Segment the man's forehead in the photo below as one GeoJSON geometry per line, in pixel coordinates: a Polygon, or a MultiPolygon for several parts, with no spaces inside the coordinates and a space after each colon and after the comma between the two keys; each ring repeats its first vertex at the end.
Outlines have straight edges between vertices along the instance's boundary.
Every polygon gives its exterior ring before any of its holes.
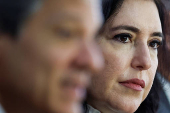
{"type": "MultiPolygon", "coordinates": [[[[87,14],[91,15],[91,16],[96,17],[96,16],[101,18],[101,13],[100,8],[101,10],[99,3],[98,4],[97,0],[49,0],[51,1],[46,1],[46,2],[43,6],[43,10],[41,11],[43,11],[45,15],[48,15],[55,18],[58,19],[62,18],[63,17],[67,17],[73,20],[77,20],[79,17],[79,20],[81,15],[82,17],[82,18],[87,14]],[[47,14],[47,13],[50,13],[48,14],[47,14]]],[[[92,17],[88,17],[90,18],[92,17]]]]}
{"type": "Polygon", "coordinates": [[[79,24],[83,22],[83,17],[73,13],[66,13],[60,12],[62,13],[57,13],[59,14],[49,16],[48,21],[47,19],[47,24],[55,24],[53,25],[57,24],[61,24],[63,22],[72,22],[72,24],[78,23],[76,24],[80,23],[79,24]]]}
{"type": "MultiPolygon", "coordinates": [[[[93,3],[91,1],[91,0],[45,0],[46,3],[53,3],[53,5],[58,6],[64,5],[67,4],[71,4],[80,3],[78,4],[82,3],[80,4],[86,4],[93,3]],[[55,3],[55,4],[54,5],[54,3],[55,3]]],[[[97,0],[93,0],[92,1],[96,1],[97,0]]]]}
{"type": "Polygon", "coordinates": [[[90,8],[90,11],[92,7],[94,9],[101,7],[101,0],[45,0],[45,5],[49,5],[54,6],[57,8],[63,8],[65,6],[71,6],[82,7],[86,7],[90,8]]]}
{"type": "Polygon", "coordinates": [[[45,1],[40,9],[37,13],[38,13],[38,16],[36,16],[37,20],[36,22],[38,22],[37,24],[42,22],[49,26],[61,25],[61,23],[67,23],[65,22],[73,23],[70,25],[75,25],[75,24],[80,27],[81,26],[87,27],[89,24],[96,28],[100,27],[100,26],[102,22],[102,18],[100,8],[101,10],[100,5],[97,1],[101,1],[99,0],[49,0],[45,1]],[[42,18],[41,19],[41,20],[38,19],[42,18]],[[77,2],[74,2],[75,1],[77,2]]]}

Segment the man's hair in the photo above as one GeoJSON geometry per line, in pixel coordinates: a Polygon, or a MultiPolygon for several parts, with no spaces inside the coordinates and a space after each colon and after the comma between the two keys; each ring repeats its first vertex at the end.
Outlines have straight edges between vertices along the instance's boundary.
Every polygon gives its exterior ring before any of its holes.
{"type": "Polygon", "coordinates": [[[0,0],[0,34],[4,34],[4,33],[12,36],[13,38],[17,35],[22,24],[33,12],[35,12],[38,7],[38,6],[42,0],[0,0]]]}

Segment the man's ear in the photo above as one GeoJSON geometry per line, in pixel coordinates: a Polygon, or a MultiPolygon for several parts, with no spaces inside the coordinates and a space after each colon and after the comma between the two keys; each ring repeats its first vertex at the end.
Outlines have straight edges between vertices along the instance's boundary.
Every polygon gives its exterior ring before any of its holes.
{"type": "Polygon", "coordinates": [[[16,37],[6,34],[1,34],[0,32],[0,45],[2,45],[6,43],[11,43],[15,41],[14,37],[15,38],[16,37]]]}
{"type": "Polygon", "coordinates": [[[0,60],[2,60],[1,57],[2,59],[1,55],[2,57],[4,53],[10,49],[14,47],[11,47],[14,45],[14,41],[16,41],[12,38],[15,38],[7,34],[1,34],[0,32],[0,60]]]}
{"type": "Polygon", "coordinates": [[[12,46],[11,47],[12,41],[12,37],[8,36],[10,35],[2,34],[0,32],[0,87],[3,83],[4,82],[3,77],[4,74],[3,73],[4,67],[3,69],[4,65],[5,59],[8,55],[9,54],[9,50],[11,50],[12,46]]]}

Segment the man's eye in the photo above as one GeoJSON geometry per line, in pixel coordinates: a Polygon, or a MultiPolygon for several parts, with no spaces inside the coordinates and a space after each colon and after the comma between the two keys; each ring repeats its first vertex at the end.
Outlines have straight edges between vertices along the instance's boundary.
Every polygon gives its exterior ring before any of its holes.
{"type": "Polygon", "coordinates": [[[126,33],[124,33],[116,35],[112,38],[123,43],[127,43],[132,41],[131,40],[132,36],[130,34],[126,33]]]}
{"type": "Polygon", "coordinates": [[[154,40],[150,42],[149,45],[151,47],[154,49],[160,48],[158,47],[163,44],[162,43],[162,42],[157,40],[154,40]]]}
{"type": "Polygon", "coordinates": [[[72,32],[70,30],[64,29],[58,29],[58,33],[57,31],[58,36],[62,37],[63,38],[68,38],[72,36],[72,32]]]}

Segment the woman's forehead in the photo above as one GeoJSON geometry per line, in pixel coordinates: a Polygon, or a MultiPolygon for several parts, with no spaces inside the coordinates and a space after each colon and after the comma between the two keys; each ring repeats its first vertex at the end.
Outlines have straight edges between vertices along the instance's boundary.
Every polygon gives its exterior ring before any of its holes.
{"type": "Polygon", "coordinates": [[[160,18],[159,15],[158,10],[154,2],[150,0],[125,0],[119,10],[118,14],[116,16],[114,15],[111,16],[110,21],[109,23],[110,27],[124,25],[133,26],[140,29],[151,30],[156,30],[161,32],[162,31],[160,18]]]}

